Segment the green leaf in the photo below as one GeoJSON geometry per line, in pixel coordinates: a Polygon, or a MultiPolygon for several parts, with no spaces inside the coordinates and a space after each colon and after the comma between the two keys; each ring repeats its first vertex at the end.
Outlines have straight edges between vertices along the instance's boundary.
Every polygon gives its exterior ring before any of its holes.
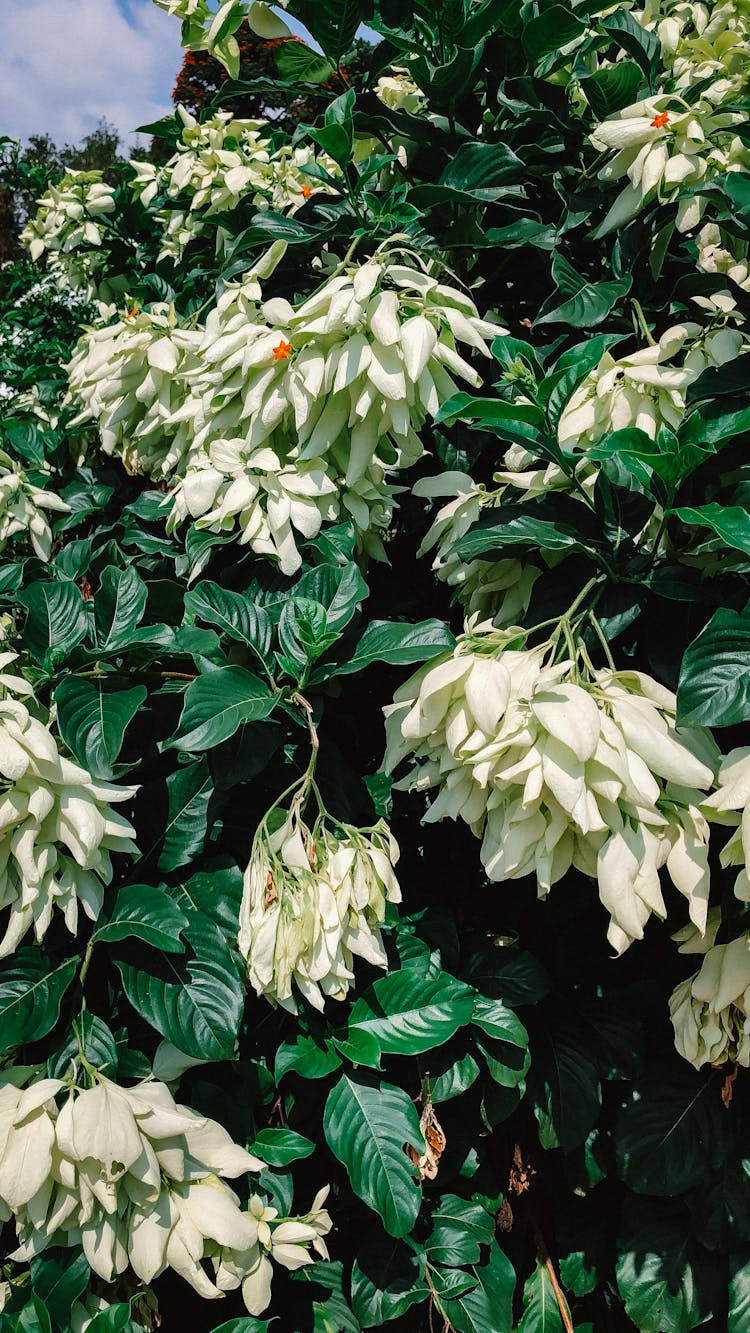
{"type": "Polygon", "coordinates": [[[198,1059],[216,1061],[231,1058],[243,1012],[243,992],[234,957],[218,927],[208,919],[201,919],[200,924],[191,926],[183,932],[185,940],[194,952],[194,956],[180,969],[167,955],[163,956],[164,968],[157,973],[117,960],[127,999],[141,1016],[181,1051],[198,1059]]]}
{"type": "Polygon", "coordinates": [[[601,22],[601,28],[620,45],[625,52],[635,60],[642,70],[651,87],[661,67],[662,59],[661,43],[657,34],[646,29],[627,10],[619,9],[605,20],[601,22]]]}
{"type": "Polygon", "coordinates": [[[315,1145],[310,1139],[287,1129],[266,1128],[259,1132],[249,1150],[256,1154],[273,1167],[283,1168],[295,1161],[309,1157],[315,1150],[315,1145]]]}
{"type": "Polygon", "coordinates": [[[305,573],[300,579],[294,590],[295,596],[308,598],[322,605],[326,612],[326,623],[328,631],[340,632],[349,624],[358,607],[368,595],[369,589],[357,565],[351,561],[341,565],[322,565],[305,573]]]}
{"type": "Polygon", "coordinates": [[[480,1068],[477,1062],[469,1052],[453,1061],[436,1073],[431,1073],[429,1085],[431,1099],[435,1104],[440,1104],[460,1095],[474,1084],[480,1073],[480,1068]]]}
{"type": "Polygon", "coordinates": [[[677,695],[679,723],[706,726],[733,726],[750,718],[750,608],[739,612],[722,607],[688,648],[683,658],[677,695]]]}
{"type": "Polygon", "coordinates": [[[628,1103],[618,1117],[615,1138],[619,1173],[627,1185],[638,1193],[661,1196],[677,1195],[706,1181],[720,1165],[727,1151],[729,1127],[720,1096],[721,1076],[710,1070],[700,1072],[670,1064],[658,1078],[639,1088],[639,1096],[628,1103]]]}
{"type": "Polygon", "coordinates": [[[423,1302],[429,1295],[429,1287],[420,1278],[417,1257],[405,1246],[384,1236],[382,1232],[368,1236],[363,1245],[359,1245],[351,1276],[352,1304],[355,1315],[363,1329],[380,1328],[387,1322],[403,1315],[414,1305],[423,1302]]]}
{"type": "Polygon", "coordinates": [[[81,592],[74,583],[67,580],[59,583],[36,582],[19,594],[17,600],[29,611],[23,630],[24,641],[35,660],[49,669],[61,664],[72,650],[85,636],[88,626],[88,616],[81,592]]]}
{"type": "Polygon", "coordinates": [[[207,918],[219,928],[229,942],[236,941],[239,911],[243,889],[243,873],[235,863],[227,865],[214,865],[193,875],[177,889],[171,890],[185,911],[199,922],[202,917],[207,918]]]}
{"type": "Polygon", "coordinates": [[[535,65],[545,56],[553,52],[557,52],[586,31],[586,24],[573,13],[571,9],[559,4],[553,4],[538,17],[532,17],[525,24],[522,35],[523,48],[531,64],[535,65]]]}
{"type": "Polygon", "coordinates": [[[190,684],[185,692],[183,708],[177,733],[165,746],[192,752],[207,750],[228,739],[245,723],[267,718],[275,707],[276,698],[267,685],[252,673],[239,666],[226,666],[203,674],[190,684]]]}
{"type": "Polygon", "coordinates": [[[719,537],[725,546],[750,554],[750,514],[741,506],[725,506],[715,503],[710,503],[696,508],[688,507],[674,509],[669,512],[686,524],[708,527],[719,537]]]}
{"type": "Polygon", "coordinates": [[[158,865],[160,870],[168,872],[190,863],[203,849],[207,831],[208,808],[214,789],[213,780],[206,756],[192,763],[181,766],[168,776],[166,784],[168,793],[168,818],[158,865]]]}
{"type": "Polygon", "coordinates": [[[18,1333],[51,1333],[51,1322],[49,1313],[43,1300],[36,1293],[31,1292],[27,1303],[19,1314],[14,1326],[18,1333]]]}
{"type": "Polygon", "coordinates": [[[568,525],[538,518],[533,513],[519,512],[514,507],[501,505],[493,508],[490,515],[471,529],[455,546],[456,553],[467,561],[506,546],[528,545],[537,550],[553,550],[584,551],[591,556],[591,548],[585,544],[581,532],[568,525]]]}
{"type": "Polygon", "coordinates": [[[601,1106],[601,1092],[598,1074],[586,1045],[572,1022],[558,1021],[552,1016],[550,1023],[531,1043],[532,1058],[529,1080],[529,1095],[539,1127],[540,1143],[547,1149],[557,1147],[572,1149],[583,1143],[596,1120],[601,1106]]]}
{"type": "Polygon", "coordinates": [[[433,1214],[433,1227],[425,1246],[429,1263],[452,1267],[479,1262],[481,1255],[480,1246],[492,1244],[495,1226],[494,1218],[481,1206],[454,1195],[448,1194],[441,1198],[439,1206],[433,1214]]]}
{"type": "Polygon", "coordinates": [[[99,589],[95,595],[94,606],[97,647],[108,651],[127,646],[144,613],[147,597],[146,586],[134,566],[128,566],[123,570],[110,565],[102,573],[99,589]]]}
{"type": "Polygon", "coordinates": [[[78,1064],[81,1051],[89,1064],[103,1071],[111,1078],[117,1077],[118,1055],[114,1036],[106,1023],[88,1010],[83,1010],[74,1021],[74,1030],[67,1037],[63,1045],[48,1061],[47,1076],[63,1078],[70,1074],[72,1064],[78,1064]]]}
{"type": "Polygon", "coordinates": [[[272,624],[267,612],[242,595],[225,589],[207,580],[185,593],[185,611],[208,624],[216,625],[232,638],[250,646],[264,662],[271,651],[273,633],[272,624]]]}
{"type": "Polygon", "coordinates": [[[598,70],[593,74],[580,80],[581,87],[597,120],[602,121],[609,119],[619,111],[637,101],[637,93],[643,82],[643,70],[636,61],[624,60],[598,70]]]}
{"type": "Polygon", "coordinates": [[[268,1333],[270,1325],[267,1321],[261,1321],[249,1316],[241,1316],[225,1322],[213,1330],[213,1333],[268,1333]]]}
{"type": "Polygon", "coordinates": [[[620,278],[593,283],[576,272],[559,252],[552,258],[552,275],[560,293],[567,298],[560,304],[555,304],[555,297],[548,300],[534,321],[535,326],[554,323],[563,323],[576,328],[590,328],[602,322],[629,290],[633,280],[629,273],[620,278]]]}
{"type": "Polygon", "coordinates": [[[702,1277],[709,1276],[717,1258],[694,1245],[686,1234],[683,1218],[647,1214],[645,1218],[636,1214],[621,1242],[616,1271],[618,1288],[628,1315],[640,1333],[687,1333],[707,1320],[711,1313],[710,1294],[702,1277]]]}
{"type": "Polygon", "coordinates": [[[67,1251],[64,1259],[58,1260],[46,1253],[31,1259],[30,1269],[33,1292],[43,1300],[54,1323],[65,1329],[68,1325],[72,1306],[87,1287],[90,1279],[90,1267],[83,1252],[73,1256],[67,1251]]]}
{"type": "Polygon", "coordinates": [[[52,967],[50,962],[39,949],[31,947],[18,950],[9,963],[0,968],[0,1048],[4,1051],[21,1044],[38,1040],[53,1028],[59,1016],[62,999],[76,973],[79,959],[74,957],[52,967]]]}
{"type": "Polygon", "coordinates": [[[277,1049],[274,1067],[274,1076],[277,1084],[287,1072],[294,1072],[305,1078],[316,1079],[326,1076],[341,1066],[341,1060],[330,1042],[319,1043],[309,1036],[299,1035],[293,1043],[282,1043],[277,1049]]]}
{"type": "Polygon", "coordinates": [[[349,1017],[346,1042],[337,1044],[340,1050],[364,1065],[379,1067],[381,1054],[416,1055],[441,1045],[472,1018],[474,992],[468,986],[445,973],[425,977],[414,969],[406,968],[392,973],[376,982],[355,1002],[349,1017]]]}
{"type": "Polygon", "coordinates": [[[513,1328],[512,1306],[516,1280],[513,1265],[494,1240],[491,1245],[487,1264],[472,1269],[478,1280],[478,1284],[454,1299],[440,1297],[452,1326],[460,1333],[510,1333],[513,1328]]]}
{"type": "MultiPolygon", "coordinates": [[[[491,199],[499,187],[523,180],[525,168],[522,160],[504,143],[490,143],[473,142],[460,145],[438,180],[439,186],[479,199],[491,199]]],[[[429,190],[429,186],[421,188],[429,190]]]]}
{"type": "Polygon", "coordinates": [[[423,1152],[423,1140],[414,1104],[406,1092],[361,1071],[358,1075],[344,1073],[329,1094],[324,1110],[324,1133],[330,1149],[347,1170],[353,1191],[379,1214],[387,1231],[394,1236],[404,1236],[411,1230],[419,1211],[421,1191],[415,1181],[412,1165],[406,1151],[407,1144],[423,1152]]]}
{"type": "Polygon", "coordinates": [[[78,762],[96,778],[107,780],[113,777],[115,764],[121,750],[126,729],[147,697],[145,686],[136,686],[130,689],[115,689],[107,680],[87,680],[70,675],[64,678],[55,689],[57,721],[62,738],[78,762]]]}
{"type": "Polygon", "coordinates": [[[131,1319],[131,1307],[129,1302],[120,1302],[111,1305],[98,1312],[87,1325],[86,1333],[138,1333],[139,1325],[131,1319]]]}
{"type": "Polygon", "coordinates": [[[185,947],[179,937],[189,924],[189,918],[174,901],[168,892],[159,887],[137,884],[122,887],[117,895],[112,913],[108,922],[97,929],[94,935],[96,941],[114,942],[129,938],[136,938],[156,949],[160,949],[168,953],[184,953],[185,947]]]}
{"type": "Polygon", "coordinates": [[[298,42],[284,41],[276,53],[277,68],[282,79],[291,82],[324,83],[334,72],[331,63],[317,52],[298,42]]]}
{"type": "Polygon", "coordinates": [[[729,1286],[729,1320],[726,1333],[747,1333],[750,1328],[750,1258],[743,1263],[739,1262],[732,1257],[730,1261],[731,1271],[729,1286]]]}
{"type": "Polygon", "coordinates": [[[528,1035],[526,1029],[514,1013],[500,1000],[478,995],[474,998],[471,1022],[491,1037],[508,1042],[513,1045],[525,1049],[528,1045],[528,1035]]]}
{"type": "Polygon", "coordinates": [[[342,675],[362,671],[376,661],[382,661],[392,665],[409,665],[427,660],[454,647],[456,639],[446,625],[440,620],[427,620],[417,624],[383,621],[372,621],[365,630],[351,658],[346,662],[334,664],[324,664],[314,672],[311,678],[312,683],[318,683],[333,675],[342,675]]]}
{"type": "Polygon", "coordinates": [[[524,1285],[524,1299],[525,1309],[518,1327],[518,1333],[565,1333],[565,1328],[557,1299],[549,1272],[546,1266],[538,1262],[536,1268],[524,1285]]]}

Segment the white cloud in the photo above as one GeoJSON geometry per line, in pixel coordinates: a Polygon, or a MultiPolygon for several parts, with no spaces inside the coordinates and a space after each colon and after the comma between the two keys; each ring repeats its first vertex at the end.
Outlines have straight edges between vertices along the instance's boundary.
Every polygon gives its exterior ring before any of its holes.
{"type": "Polygon", "coordinates": [[[181,63],[180,23],[147,0],[125,0],[125,13],[114,0],[0,0],[0,133],[26,140],[30,134],[48,132],[57,143],[76,142],[104,117],[116,125],[126,143],[135,126],[151,122],[172,110],[170,93],[181,63]]]}

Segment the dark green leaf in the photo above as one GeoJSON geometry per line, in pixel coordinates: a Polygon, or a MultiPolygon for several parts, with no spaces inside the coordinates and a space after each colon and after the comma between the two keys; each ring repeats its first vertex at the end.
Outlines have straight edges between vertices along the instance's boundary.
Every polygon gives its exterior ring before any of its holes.
{"type": "Polygon", "coordinates": [[[227,590],[207,580],[185,593],[185,608],[188,613],[208,624],[216,625],[232,638],[245,643],[253,649],[263,661],[267,660],[272,644],[272,624],[266,611],[241,594],[227,590]]]}
{"type": "Polygon", "coordinates": [[[28,613],[23,632],[25,643],[36,661],[50,667],[58,665],[83,638],[88,628],[88,617],[81,592],[74,583],[66,580],[60,583],[36,582],[18,595],[18,601],[27,609],[28,613]]]}
{"type": "Polygon", "coordinates": [[[683,658],[678,691],[678,720],[684,724],[711,726],[731,726],[750,718],[750,610],[738,612],[723,608],[716,612],[705,628],[690,645],[683,658]]]}
{"type": "Polygon", "coordinates": [[[189,924],[189,918],[174,901],[168,892],[159,887],[137,884],[124,886],[118,893],[109,921],[96,930],[94,938],[98,941],[114,942],[129,938],[136,938],[155,948],[170,953],[183,953],[185,947],[179,937],[189,924]]]}
{"type": "Polygon", "coordinates": [[[204,751],[228,739],[245,723],[267,718],[275,707],[276,698],[265,683],[241,666],[226,666],[200,675],[186,690],[178,732],[166,745],[185,751],[204,751]]]}
{"type": "Polygon", "coordinates": [[[249,1149],[271,1166],[281,1168],[285,1167],[293,1162],[310,1156],[315,1151],[315,1145],[310,1139],[287,1129],[266,1128],[260,1131],[249,1149]]]}
{"type": "Polygon", "coordinates": [[[18,950],[10,963],[0,967],[0,1045],[4,1051],[21,1044],[38,1040],[49,1032],[57,1021],[63,996],[74,979],[79,960],[75,957],[53,966],[38,948],[29,947],[18,950]]]}
{"type": "Polygon", "coordinates": [[[387,1231],[394,1236],[404,1236],[411,1230],[419,1210],[421,1195],[406,1148],[409,1144],[419,1152],[423,1151],[423,1141],[414,1104],[403,1090],[362,1072],[356,1075],[344,1073],[329,1095],[324,1110],[324,1131],[329,1147],[346,1168],[353,1191],[379,1214],[387,1231]]]}
{"type": "Polygon", "coordinates": [[[109,651],[128,645],[144,613],[147,597],[147,589],[136,569],[131,565],[122,570],[111,565],[103,571],[94,602],[97,647],[109,651]]]}
{"type": "Polygon", "coordinates": [[[214,789],[212,775],[205,756],[193,763],[181,766],[167,777],[168,804],[168,819],[158,865],[163,872],[171,871],[189,863],[202,851],[207,831],[208,806],[214,789]]]}
{"type": "Polygon", "coordinates": [[[638,1100],[632,1100],[622,1111],[618,1119],[615,1139],[619,1170],[623,1179],[635,1192],[664,1196],[678,1195],[706,1180],[721,1163],[727,1149],[729,1127],[726,1114],[719,1095],[721,1079],[711,1070],[698,1072],[671,1064],[666,1071],[646,1087],[639,1088],[638,1100]]]}
{"type": "Polygon", "coordinates": [[[346,1042],[338,1043],[341,1050],[362,1064],[379,1067],[381,1054],[416,1055],[441,1045],[472,1018],[474,995],[471,988],[445,973],[425,977],[414,969],[406,968],[392,973],[376,982],[354,1004],[349,1019],[346,1042]]]}
{"type": "Polygon", "coordinates": [[[106,680],[88,680],[68,675],[56,688],[57,722],[63,739],[79,763],[96,778],[111,779],[123,742],[125,731],[148,695],[145,686],[135,686],[130,689],[116,689],[106,680]]]}

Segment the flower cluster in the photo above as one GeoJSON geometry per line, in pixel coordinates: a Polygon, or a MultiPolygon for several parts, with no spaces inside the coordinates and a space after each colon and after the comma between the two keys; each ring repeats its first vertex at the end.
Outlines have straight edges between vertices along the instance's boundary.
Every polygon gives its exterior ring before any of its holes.
{"type": "Polygon", "coordinates": [[[651,0],[642,11],[633,11],[633,16],[645,27],[657,33],[661,44],[662,59],[676,89],[685,88],[698,81],[711,80],[703,93],[713,104],[742,91],[747,79],[747,43],[750,38],[750,13],[744,0],[726,0],[722,3],[709,5],[688,0],[668,0],[655,3],[651,0]]]}
{"type": "Polygon", "coordinates": [[[706,201],[698,194],[680,194],[684,189],[730,171],[747,169],[750,156],[734,129],[741,119],[741,113],[715,108],[705,97],[696,105],[689,105],[676,95],[660,94],[623,109],[614,117],[598,125],[590,137],[593,146],[600,152],[616,151],[597,173],[602,181],[618,181],[627,176],[627,182],[595,234],[601,236],[621,227],[652,201],[677,201],[676,224],[678,231],[688,231],[699,223],[706,201]]]}
{"type": "Polygon", "coordinates": [[[480,318],[472,299],[425,271],[383,253],[360,266],[350,265],[326,280],[315,294],[295,307],[281,297],[263,303],[256,270],[226,289],[207,319],[204,334],[175,328],[174,314],[165,309],[123,317],[113,327],[92,330],[83,338],[69,368],[71,400],[81,407],[78,420],[97,419],[106,450],[120,452],[130,470],[154,472],[175,481],[171,528],[190,518],[211,531],[239,530],[239,541],[278,559],[283,573],[294,573],[301,561],[294,534],[314,537],[324,520],[351,517],[362,546],[376,556],[383,554],[379,533],[388,526],[394,494],[387,475],[416,461],[423,449],[417,432],[455,390],[454,375],[476,386],[482,381],[457,349],[458,342],[489,356],[486,338],[502,330],[480,318]]]}
{"type": "Polygon", "coordinates": [[[188,208],[161,208],[156,216],[165,233],[161,254],[179,260],[190,241],[203,232],[205,217],[233,209],[247,195],[259,209],[269,208],[292,213],[315,194],[333,192],[333,186],[313,174],[306,174],[304,168],[312,164],[335,176],[339,170],[335,162],[325,154],[316,155],[311,144],[293,148],[287,143],[274,150],[267,121],[238,119],[228,111],[220,111],[201,124],[181,106],[176,109],[184,127],[174,155],[162,166],[135,160],[131,162],[136,174],[131,188],[146,206],[162,192],[170,199],[188,203],[188,208]]]}
{"type": "MultiPolygon", "coordinates": [[[[231,78],[238,78],[240,62],[239,46],[234,34],[245,20],[258,35],[265,39],[273,39],[290,36],[290,29],[264,0],[254,0],[249,4],[242,0],[224,0],[217,11],[213,13],[207,0],[153,0],[156,5],[182,21],[182,46],[188,50],[205,50],[224,65],[231,78]]],[[[283,9],[288,0],[275,0],[283,9]]]]}
{"type": "Polygon", "coordinates": [[[94,780],[90,773],[63,755],[49,725],[31,714],[31,688],[21,676],[7,672],[16,655],[5,651],[0,656],[0,767],[4,789],[0,795],[0,910],[8,910],[7,926],[0,944],[0,958],[10,955],[33,926],[36,940],[41,940],[49,927],[54,909],[60,911],[71,934],[77,931],[79,905],[90,919],[95,920],[101,908],[104,887],[112,878],[111,852],[135,853],[134,830],[127,820],[112,809],[112,804],[130,799],[137,789],[94,780]]]}
{"type": "Polygon", "coordinates": [[[750,934],[745,933],[727,944],[716,945],[706,953],[699,971],[678,985],[669,1001],[677,1051],[697,1068],[708,1063],[716,1067],[729,1061],[746,1067],[750,1066],[750,934]]]}
{"type": "Polygon", "coordinates": [[[107,1283],[130,1268],[147,1285],[168,1268],[180,1275],[204,1298],[217,1298],[241,1285],[249,1312],[259,1314],[270,1299],[271,1259],[292,1269],[311,1262],[308,1244],[325,1257],[324,1236],[332,1224],[322,1205],[326,1191],[317,1196],[309,1216],[282,1220],[254,1194],[246,1211],[225,1180],[265,1169],[263,1163],[234,1142],[222,1126],[175,1102],[166,1084],[145,1080],[128,1089],[89,1069],[92,1086],[84,1091],[58,1078],[45,1078],[24,1089],[15,1085],[9,1070],[0,1089],[0,1218],[14,1218],[19,1244],[11,1258],[25,1263],[51,1245],[81,1245],[92,1270],[107,1283]],[[213,1265],[213,1281],[202,1264],[207,1260],[213,1265]],[[57,1100],[64,1091],[68,1093],[60,1108],[57,1100]]]}
{"type": "Polygon", "coordinates": [[[455,597],[464,608],[468,617],[481,621],[492,620],[496,627],[517,624],[528,609],[533,587],[541,571],[533,565],[524,565],[515,558],[495,560],[479,558],[467,561],[457,553],[458,542],[478,520],[483,509],[496,503],[501,493],[488,492],[466,473],[448,471],[433,477],[420,479],[413,487],[413,494],[425,498],[452,497],[438,511],[418,551],[420,556],[437,547],[432,567],[438,579],[453,588],[455,597]]]}
{"type": "Polygon", "coordinates": [[[0,551],[15,536],[22,534],[30,540],[35,552],[40,559],[47,561],[51,557],[52,535],[47,514],[51,511],[62,513],[68,511],[68,506],[59,496],[31,483],[25,472],[4,450],[0,450],[0,551]]]}
{"type": "Polygon", "coordinates": [[[666,916],[658,874],[662,866],[689,903],[690,918],[701,930],[705,929],[709,881],[707,858],[708,825],[698,806],[713,778],[716,756],[707,733],[675,729],[675,698],[642,672],[584,669],[572,659],[554,663],[550,643],[531,649],[513,646],[524,639],[524,632],[482,630],[464,636],[453,653],[428,664],[401,687],[386,712],[388,745],[385,766],[391,772],[407,757],[415,766],[396,786],[419,790],[440,788],[425,817],[426,822],[462,817],[482,840],[482,861],[490,880],[501,881],[535,874],[542,895],[573,866],[598,880],[600,898],[612,918],[607,938],[619,954],[640,937],[651,913],[666,916]]]}
{"type": "Polygon", "coordinates": [[[88,294],[95,290],[97,280],[106,265],[107,252],[103,245],[101,218],[115,211],[114,189],[104,182],[100,171],[85,172],[71,170],[56,184],[50,186],[38,201],[36,214],[27,224],[20,237],[35,261],[47,254],[50,269],[58,275],[60,282],[73,289],[81,289],[88,294]]]}
{"type": "Polygon", "coordinates": [[[388,902],[400,902],[400,892],[394,870],[399,854],[395,840],[383,820],[367,831],[330,821],[321,808],[311,828],[304,822],[302,810],[309,789],[305,783],[286,810],[276,807],[258,827],[245,877],[240,917],[239,947],[248,964],[249,979],[258,994],[293,1012],[297,1009],[295,989],[318,1010],[324,1007],[324,997],[343,999],[354,979],[353,959],[356,955],[381,968],[387,964],[380,932],[388,902]]]}
{"type": "Polygon", "coordinates": [[[715,292],[709,297],[698,295],[693,297],[694,302],[711,311],[727,313],[734,311],[737,303],[732,288],[732,284],[746,292],[750,291],[750,268],[747,255],[747,242],[739,242],[734,238],[725,241],[720,228],[714,223],[707,223],[696,236],[698,251],[698,266],[705,273],[726,276],[729,280],[727,290],[715,292]],[[727,247],[730,243],[737,248],[737,254],[727,247]]]}
{"type": "Polygon", "coordinates": [[[741,866],[740,871],[735,882],[735,895],[743,902],[750,901],[750,877],[747,872],[750,861],[750,747],[738,747],[722,758],[717,780],[717,789],[703,802],[703,808],[709,820],[734,826],[735,830],[720,854],[722,867],[741,866]]]}

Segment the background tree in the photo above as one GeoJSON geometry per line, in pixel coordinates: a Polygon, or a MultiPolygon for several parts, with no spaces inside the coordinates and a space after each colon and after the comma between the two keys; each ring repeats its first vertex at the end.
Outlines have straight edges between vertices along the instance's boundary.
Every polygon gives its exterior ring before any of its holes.
{"type": "MultiPolygon", "coordinates": [[[[280,83],[277,62],[279,51],[291,42],[305,45],[299,37],[263,41],[244,23],[236,35],[241,55],[239,80],[222,96],[221,103],[243,118],[267,118],[289,133],[299,122],[310,122],[323,112],[330,101],[331,93],[338,94],[350,86],[359,88],[363,85],[372,48],[370,43],[357,38],[345,65],[320,87],[319,94],[308,84],[296,91],[280,83]]],[[[215,99],[227,79],[226,72],[220,62],[204,51],[187,51],[172,94],[175,104],[181,104],[197,116],[215,99]]]]}

